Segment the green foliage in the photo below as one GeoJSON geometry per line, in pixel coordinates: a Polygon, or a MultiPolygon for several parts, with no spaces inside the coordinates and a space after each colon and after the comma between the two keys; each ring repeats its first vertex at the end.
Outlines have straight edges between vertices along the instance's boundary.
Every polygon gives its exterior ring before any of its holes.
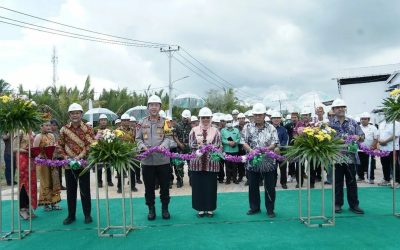
{"type": "Polygon", "coordinates": [[[400,98],[397,96],[393,97],[389,97],[385,99],[384,99],[383,103],[384,107],[383,110],[385,117],[386,121],[390,122],[397,121],[400,119],[400,98]]]}
{"type": "Polygon", "coordinates": [[[241,112],[244,112],[250,108],[239,104],[238,98],[236,97],[233,89],[229,88],[230,89],[225,89],[222,91],[211,90],[209,91],[205,100],[206,102],[206,106],[208,107],[214,112],[231,113],[233,109],[237,109],[241,112]]]}

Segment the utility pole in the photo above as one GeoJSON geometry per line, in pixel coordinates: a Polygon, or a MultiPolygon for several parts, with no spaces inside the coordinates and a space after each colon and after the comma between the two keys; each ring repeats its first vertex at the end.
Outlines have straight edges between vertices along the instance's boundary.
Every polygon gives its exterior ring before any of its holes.
{"type": "Polygon", "coordinates": [[[57,80],[57,72],[58,58],[56,50],[56,48],[54,45],[53,49],[53,53],[51,63],[52,61],[53,67],[53,84],[55,87],[57,80]]]}
{"type": "Polygon", "coordinates": [[[171,69],[172,57],[174,52],[179,51],[180,47],[178,46],[170,46],[166,49],[167,48],[160,48],[160,52],[164,52],[168,53],[169,63],[169,100],[168,113],[171,117],[172,119],[172,108],[173,104],[172,95],[173,88],[172,83],[172,74],[171,69]]]}

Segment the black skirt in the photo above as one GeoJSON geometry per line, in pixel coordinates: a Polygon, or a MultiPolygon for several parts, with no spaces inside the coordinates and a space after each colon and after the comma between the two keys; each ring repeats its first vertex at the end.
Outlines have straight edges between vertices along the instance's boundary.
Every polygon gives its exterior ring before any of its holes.
{"type": "Polygon", "coordinates": [[[198,171],[193,171],[191,176],[192,190],[192,206],[194,210],[201,211],[214,211],[217,206],[217,177],[218,173],[214,172],[198,171]]]}

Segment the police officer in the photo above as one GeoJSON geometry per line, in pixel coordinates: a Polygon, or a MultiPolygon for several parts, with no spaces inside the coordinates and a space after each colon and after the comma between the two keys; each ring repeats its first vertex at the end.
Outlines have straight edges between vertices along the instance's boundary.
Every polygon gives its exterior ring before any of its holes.
{"type": "MultiPolygon", "coordinates": [[[[160,198],[162,205],[162,219],[170,219],[170,214],[168,209],[169,201],[170,201],[169,188],[170,158],[158,153],[154,153],[142,160],[142,170],[145,189],[145,195],[146,205],[149,207],[148,220],[153,220],[156,218],[155,205],[155,179],[158,179],[160,186],[160,198]]],[[[160,117],[159,112],[161,108],[161,100],[158,96],[154,95],[148,99],[147,107],[149,112],[149,116],[145,117],[138,123],[136,137],[139,149],[144,151],[152,147],[159,146],[163,148],[169,148],[172,143],[171,138],[165,135],[164,126],[165,118],[160,117]]]]}
{"type": "MultiPolygon", "coordinates": [[[[265,204],[267,211],[267,216],[271,218],[275,217],[274,207],[275,199],[275,195],[276,173],[277,165],[273,159],[268,158],[264,158],[260,165],[252,166],[250,162],[248,162],[246,167],[248,171],[249,187],[249,201],[250,209],[247,213],[249,216],[260,212],[260,195],[259,184],[262,177],[264,178],[265,204]]],[[[254,123],[246,124],[241,135],[241,143],[246,151],[250,152],[256,148],[267,147],[271,150],[275,150],[276,147],[279,146],[279,141],[277,131],[275,127],[267,122],[265,122],[266,110],[265,106],[261,103],[256,103],[253,107],[254,123]]]]}
{"type": "MultiPolygon", "coordinates": [[[[191,126],[190,122],[191,116],[191,112],[188,110],[184,110],[181,115],[182,117],[182,121],[178,123],[174,131],[173,137],[178,147],[178,152],[181,153],[185,153],[185,154],[190,152],[190,149],[188,144],[189,142],[189,134],[191,130],[191,126]]],[[[180,188],[183,186],[184,169],[184,162],[182,162],[178,165],[174,165],[175,172],[177,179],[177,187],[180,188]]]]}

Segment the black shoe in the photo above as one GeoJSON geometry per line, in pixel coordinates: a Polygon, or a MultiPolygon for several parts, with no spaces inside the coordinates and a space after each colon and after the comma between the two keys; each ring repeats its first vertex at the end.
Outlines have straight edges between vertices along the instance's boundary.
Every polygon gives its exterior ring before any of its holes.
{"type": "Polygon", "coordinates": [[[207,217],[212,218],[214,215],[215,214],[211,211],[207,211],[206,213],[207,217]]]}
{"type": "Polygon", "coordinates": [[[67,217],[63,222],[64,225],[68,225],[74,222],[75,220],[75,218],[69,217],[67,217]]]}
{"type": "Polygon", "coordinates": [[[220,185],[221,184],[225,182],[223,180],[219,180],[220,185]]]}
{"type": "Polygon", "coordinates": [[[327,181],[325,181],[324,184],[327,185],[331,185],[331,183],[327,181]]]}
{"type": "Polygon", "coordinates": [[[158,190],[160,186],[158,185],[156,185],[155,188],[155,190],[158,190]]]}
{"type": "Polygon", "coordinates": [[[244,185],[246,186],[249,186],[248,180],[247,179],[244,185]]]}
{"type": "Polygon", "coordinates": [[[341,206],[337,205],[335,205],[335,213],[342,213],[342,209],[341,206]]]}
{"type": "Polygon", "coordinates": [[[169,209],[163,209],[162,212],[162,218],[166,220],[170,219],[170,214],[168,210],[169,209]]]}
{"type": "Polygon", "coordinates": [[[227,185],[228,185],[232,182],[229,180],[228,180],[224,183],[227,185]]]}
{"type": "Polygon", "coordinates": [[[277,215],[273,212],[275,211],[267,211],[267,216],[270,218],[275,218],[276,216],[277,215]]]}
{"type": "Polygon", "coordinates": [[[247,215],[253,215],[261,212],[261,210],[259,209],[254,210],[250,209],[249,211],[248,209],[247,215]]]}
{"type": "Polygon", "coordinates": [[[139,178],[136,182],[139,184],[143,184],[143,183],[139,178]]]}
{"type": "Polygon", "coordinates": [[[233,182],[234,184],[238,184],[241,183],[237,180],[234,180],[233,182]]]}
{"type": "Polygon", "coordinates": [[[121,188],[118,188],[117,191],[117,193],[122,193],[122,192],[121,188]]]}
{"type": "Polygon", "coordinates": [[[183,186],[183,181],[181,180],[179,181],[177,181],[177,188],[182,188],[183,186]]]}
{"type": "Polygon", "coordinates": [[[350,211],[356,214],[364,214],[364,210],[363,210],[357,206],[350,208],[350,211]]]}
{"type": "MultiPolygon", "coordinates": [[[[299,188],[299,184],[295,184],[297,185],[294,187],[299,188]]],[[[303,187],[303,185],[300,186],[303,187]]]]}
{"type": "Polygon", "coordinates": [[[149,206],[148,218],[147,216],[148,220],[155,220],[156,217],[155,208],[154,206],[150,207],[149,206]]]}
{"type": "Polygon", "coordinates": [[[243,178],[241,177],[239,177],[237,181],[240,183],[241,181],[242,183],[243,178]]]}
{"type": "Polygon", "coordinates": [[[61,186],[61,190],[66,190],[66,187],[65,186],[61,186]]]}
{"type": "Polygon", "coordinates": [[[138,192],[138,189],[136,187],[132,187],[131,190],[133,192],[138,192]]]}
{"type": "Polygon", "coordinates": [[[108,182],[108,186],[113,187],[114,186],[113,182],[108,182]]]}
{"type": "Polygon", "coordinates": [[[201,218],[205,216],[206,215],[204,211],[200,211],[199,213],[198,211],[197,217],[201,218]]]}
{"type": "Polygon", "coordinates": [[[103,183],[101,182],[99,182],[98,185],[99,188],[103,188],[103,183]]]}
{"type": "Polygon", "coordinates": [[[85,224],[89,224],[93,222],[92,218],[89,214],[89,216],[85,216],[84,223],[85,224]]]}
{"type": "Polygon", "coordinates": [[[286,184],[282,184],[282,188],[284,189],[288,189],[287,185],[286,184]]]}
{"type": "Polygon", "coordinates": [[[315,184],[310,184],[310,188],[313,189],[315,188],[315,184]]]}

